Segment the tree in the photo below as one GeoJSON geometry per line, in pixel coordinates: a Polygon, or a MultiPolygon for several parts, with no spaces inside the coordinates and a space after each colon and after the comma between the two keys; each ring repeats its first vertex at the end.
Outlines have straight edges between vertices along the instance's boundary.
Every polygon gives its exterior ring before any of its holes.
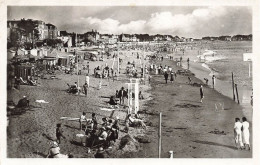
{"type": "Polygon", "coordinates": [[[26,42],[28,42],[28,39],[33,40],[38,40],[39,38],[39,31],[35,28],[37,28],[37,23],[30,19],[26,20],[25,19],[21,19],[21,20],[18,24],[18,26],[21,30],[22,28],[23,35],[26,36],[26,42]]]}
{"type": "Polygon", "coordinates": [[[60,44],[63,42],[59,39],[45,39],[44,38],[43,43],[46,43],[48,46],[55,47],[59,44],[60,44]]]}

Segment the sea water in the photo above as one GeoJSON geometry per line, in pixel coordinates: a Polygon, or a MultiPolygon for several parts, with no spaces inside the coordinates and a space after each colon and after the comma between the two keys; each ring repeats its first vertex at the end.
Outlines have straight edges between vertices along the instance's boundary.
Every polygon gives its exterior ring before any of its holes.
{"type": "MultiPolygon", "coordinates": [[[[229,97],[233,100],[232,79],[232,71],[234,75],[234,81],[237,85],[239,96],[240,103],[243,107],[243,113],[248,119],[252,119],[252,111],[251,98],[253,89],[252,78],[252,62],[243,61],[243,53],[248,53],[252,52],[252,42],[245,41],[239,42],[214,42],[207,46],[205,50],[201,52],[200,56],[204,53],[211,52],[213,55],[208,54],[204,59],[199,58],[199,55],[189,55],[190,61],[190,69],[196,76],[198,78],[205,82],[204,78],[206,78],[210,81],[208,83],[212,88],[212,75],[216,75],[215,84],[215,89],[222,94],[229,97]],[[251,73],[249,76],[249,71],[251,73]]],[[[187,69],[187,64],[183,61],[183,67],[187,69]]],[[[235,93],[235,98],[237,99],[236,91],[235,93]]]]}

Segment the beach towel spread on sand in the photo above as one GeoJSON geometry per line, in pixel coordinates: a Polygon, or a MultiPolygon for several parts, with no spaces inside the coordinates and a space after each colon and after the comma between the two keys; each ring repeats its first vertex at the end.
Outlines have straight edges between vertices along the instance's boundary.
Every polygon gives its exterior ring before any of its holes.
{"type": "Polygon", "coordinates": [[[37,100],[34,102],[41,103],[50,103],[45,101],[45,100],[37,100]]]}

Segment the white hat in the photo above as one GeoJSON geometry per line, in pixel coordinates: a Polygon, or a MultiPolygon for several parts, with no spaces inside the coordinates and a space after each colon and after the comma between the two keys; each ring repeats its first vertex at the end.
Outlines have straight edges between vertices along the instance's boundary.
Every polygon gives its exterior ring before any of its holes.
{"type": "Polygon", "coordinates": [[[55,141],[53,141],[49,143],[52,145],[50,146],[54,147],[58,147],[58,143],[55,141]]]}
{"type": "Polygon", "coordinates": [[[23,98],[26,98],[26,96],[23,96],[23,98]]]}
{"type": "Polygon", "coordinates": [[[119,120],[119,116],[116,116],[116,119],[119,120]]]}

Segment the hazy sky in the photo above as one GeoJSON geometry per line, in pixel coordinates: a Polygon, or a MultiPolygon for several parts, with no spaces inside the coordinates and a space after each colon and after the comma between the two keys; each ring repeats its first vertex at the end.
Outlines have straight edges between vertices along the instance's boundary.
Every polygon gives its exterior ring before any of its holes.
{"type": "Polygon", "coordinates": [[[28,18],[41,20],[47,23],[51,23],[57,26],[58,30],[66,30],[69,32],[85,33],[93,28],[102,33],[112,33],[116,34],[127,33],[132,34],[136,33],[161,34],[165,34],[176,35],[186,37],[200,38],[204,36],[235,35],[234,34],[252,34],[252,9],[249,7],[226,7],[222,6],[214,7],[209,7],[205,6],[201,7],[183,7],[179,6],[165,7],[121,7],[117,6],[113,7],[91,7],[61,6],[57,7],[43,6],[8,6],[8,20],[15,19],[28,18]]]}

